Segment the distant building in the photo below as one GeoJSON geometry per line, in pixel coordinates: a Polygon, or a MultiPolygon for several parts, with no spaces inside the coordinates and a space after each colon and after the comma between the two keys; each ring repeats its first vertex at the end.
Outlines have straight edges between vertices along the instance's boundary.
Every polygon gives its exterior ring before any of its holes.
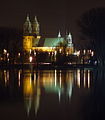
{"type": "Polygon", "coordinates": [[[71,33],[65,35],[65,37],[62,37],[60,31],[59,32],[57,37],[55,38],[45,38],[42,36],[40,36],[40,26],[39,24],[36,15],[33,21],[30,21],[29,15],[28,14],[25,22],[23,26],[23,50],[27,52],[29,52],[31,50],[47,51],[51,52],[56,50],[57,48],[62,50],[65,46],[66,50],[66,52],[69,54],[73,54],[74,52],[74,46],[72,41],[72,37],[71,33]]]}

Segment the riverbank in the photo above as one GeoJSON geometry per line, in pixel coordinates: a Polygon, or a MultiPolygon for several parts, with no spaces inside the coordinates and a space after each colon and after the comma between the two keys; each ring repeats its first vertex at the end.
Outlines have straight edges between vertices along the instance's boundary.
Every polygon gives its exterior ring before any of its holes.
{"type": "Polygon", "coordinates": [[[5,68],[9,69],[13,68],[22,69],[68,69],[83,68],[95,68],[98,66],[87,64],[67,64],[59,65],[48,63],[44,64],[46,63],[41,64],[27,63],[23,64],[0,64],[0,68],[3,69],[7,69],[5,68]]]}

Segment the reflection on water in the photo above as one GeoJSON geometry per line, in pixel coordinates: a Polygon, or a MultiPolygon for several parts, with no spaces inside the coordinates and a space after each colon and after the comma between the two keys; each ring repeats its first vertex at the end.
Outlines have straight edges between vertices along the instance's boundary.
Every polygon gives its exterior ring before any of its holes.
{"type": "MultiPolygon", "coordinates": [[[[0,85],[4,87],[1,89],[7,89],[11,91],[13,93],[15,93],[11,95],[13,96],[17,94],[18,94],[18,98],[20,94],[23,96],[24,100],[24,104],[27,115],[28,116],[29,116],[33,113],[36,117],[41,106],[42,105],[41,102],[46,95],[50,95],[53,96],[53,99],[57,98],[58,103],[61,105],[63,100],[66,99],[69,101],[72,99],[73,90],[74,92],[76,88],[78,91],[79,89],[83,89],[88,91],[91,87],[92,85],[92,71],[83,69],[83,70],[78,69],[76,70],[36,70],[38,71],[34,70],[32,73],[30,70],[1,70],[0,73],[0,85]]],[[[4,96],[8,94],[7,93],[6,94],[5,92],[4,96]]],[[[50,99],[48,98],[49,100],[47,101],[50,101],[50,99]]],[[[46,101],[45,104],[47,104],[46,101]]],[[[44,108],[43,111],[44,113],[44,108]]],[[[50,106],[49,107],[50,109],[50,106]]]]}
{"type": "Polygon", "coordinates": [[[77,72],[77,85],[80,89],[80,87],[84,87],[85,89],[85,87],[90,88],[90,70],[82,70],[78,69],[77,72]]]}
{"type": "Polygon", "coordinates": [[[9,70],[5,71],[7,70],[4,70],[4,76],[5,86],[9,84],[9,70]]]}

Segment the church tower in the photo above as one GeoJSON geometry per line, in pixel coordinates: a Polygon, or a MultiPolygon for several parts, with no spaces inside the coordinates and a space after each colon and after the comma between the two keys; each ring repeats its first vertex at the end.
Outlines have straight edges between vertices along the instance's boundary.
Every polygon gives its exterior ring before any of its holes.
{"type": "Polygon", "coordinates": [[[32,28],[31,23],[29,17],[29,15],[27,15],[27,17],[23,27],[23,34],[26,35],[30,35],[32,32],[32,28]]]}
{"type": "Polygon", "coordinates": [[[32,50],[32,38],[33,40],[32,31],[32,27],[29,17],[29,16],[28,14],[25,22],[23,26],[23,50],[26,51],[30,51],[31,48],[32,50]]]}
{"type": "Polygon", "coordinates": [[[32,23],[32,31],[33,35],[35,35],[39,36],[40,32],[39,25],[36,15],[32,23]]]}
{"type": "Polygon", "coordinates": [[[40,33],[40,26],[38,22],[37,17],[35,16],[33,21],[32,24],[32,33],[33,37],[32,44],[33,49],[35,49],[36,46],[37,48],[40,38],[41,38],[40,33]]]}
{"type": "Polygon", "coordinates": [[[68,47],[73,47],[72,38],[72,36],[70,32],[69,31],[69,36],[68,34],[67,39],[68,47]]]}
{"type": "Polygon", "coordinates": [[[70,32],[69,33],[68,35],[66,34],[67,47],[67,50],[69,54],[72,54],[74,51],[74,46],[72,40],[72,36],[70,32]]]}

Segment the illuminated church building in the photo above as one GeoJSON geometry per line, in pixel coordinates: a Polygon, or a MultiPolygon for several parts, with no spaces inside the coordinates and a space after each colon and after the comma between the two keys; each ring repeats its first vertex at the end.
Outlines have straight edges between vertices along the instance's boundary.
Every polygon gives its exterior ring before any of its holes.
{"type": "Polygon", "coordinates": [[[56,50],[57,48],[61,50],[61,52],[63,48],[65,43],[66,43],[66,53],[71,54],[73,54],[74,50],[74,46],[72,42],[72,37],[71,33],[65,35],[65,37],[62,37],[60,33],[60,30],[57,37],[55,38],[43,38],[43,36],[40,36],[40,26],[38,22],[37,18],[36,16],[32,22],[31,22],[29,17],[28,14],[25,22],[23,26],[23,49],[24,51],[29,52],[30,50],[34,50],[43,51],[52,52],[56,50]]]}

